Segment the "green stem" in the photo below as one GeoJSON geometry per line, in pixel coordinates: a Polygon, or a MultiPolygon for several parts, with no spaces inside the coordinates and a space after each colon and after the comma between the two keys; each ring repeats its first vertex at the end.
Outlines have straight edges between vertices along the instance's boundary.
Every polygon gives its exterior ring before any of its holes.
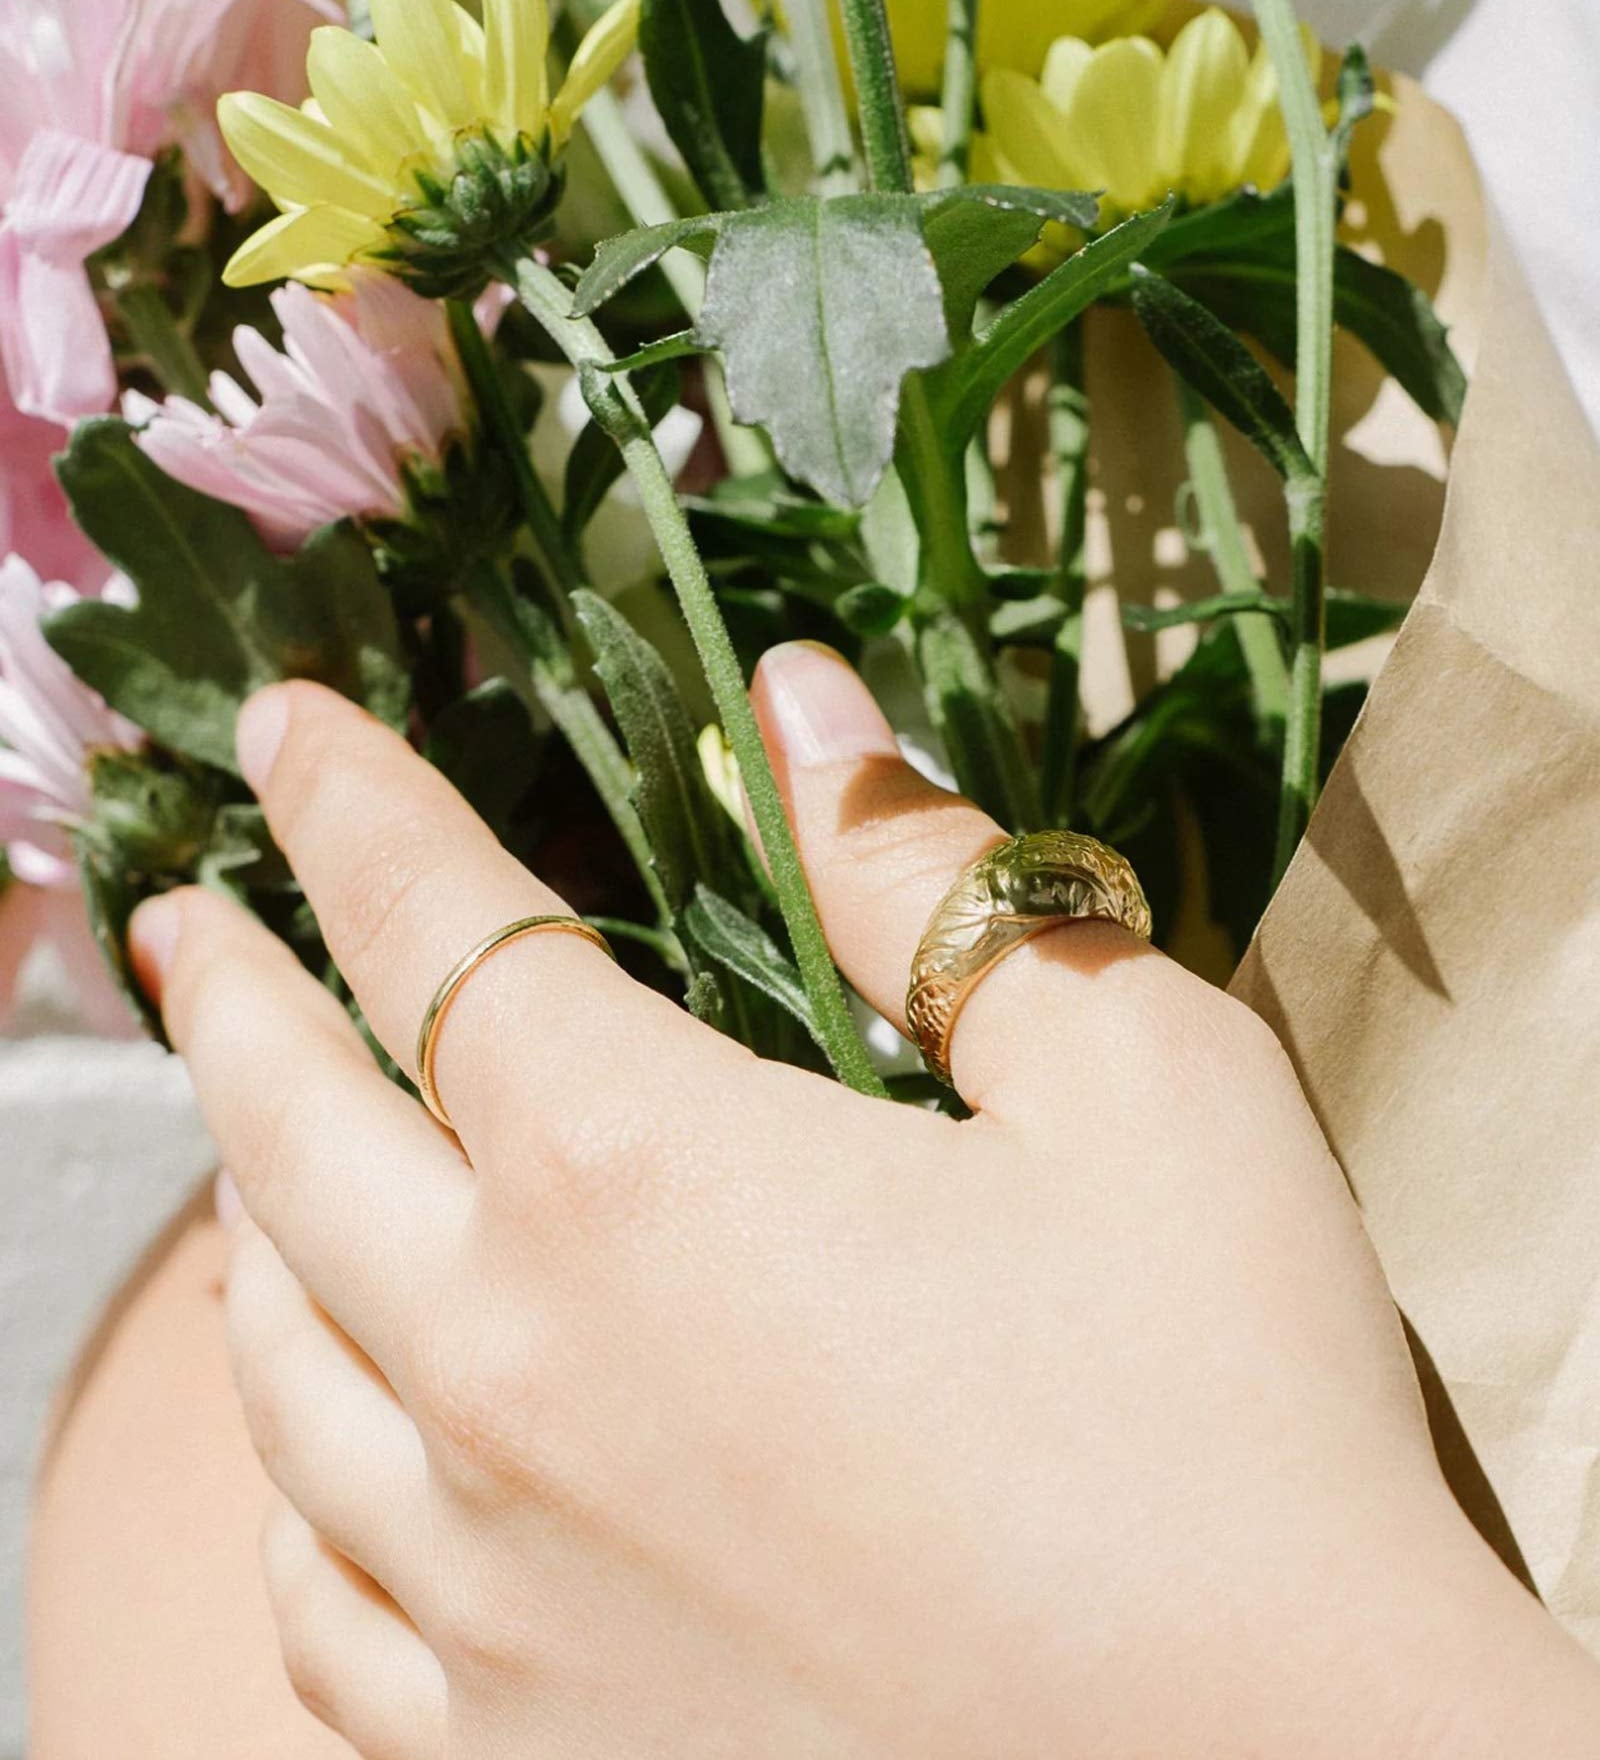
{"type": "Polygon", "coordinates": [[[975,47],[979,0],[948,0],[947,40],[942,83],[943,135],[938,180],[943,188],[967,182],[977,87],[975,47]]]}
{"type": "Polygon", "coordinates": [[[168,393],[179,395],[206,408],[210,408],[207,372],[188,334],[180,326],[159,289],[149,284],[131,283],[115,294],[116,308],[132,342],[168,393]]]}
{"type": "Polygon", "coordinates": [[[842,9],[871,188],[882,191],[907,192],[912,188],[910,149],[884,0],[842,0],[842,9]]]}
{"type": "Polygon", "coordinates": [[[559,517],[534,468],[527,441],[498,370],[491,350],[469,302],[454,299],[446,303],[452,337],[480,412],[513,473],[519,504],[550,592],[552,606],[564,635],[570,642],[576,630],[569,595],[585,584],[582,567],[566,540],[559,517]]]}
{"type": "Polygon", "coordinates": [[[848,193],[857,188],[857,171],[853,141],[825,0],[789,0],[786,10],[797,69],[797,87],[822,195],[829,196],[848,193]]]}
{"type": "Polygon", "coordinates": [[[1087,584],[1086,563],[1087,496],[1089,472],[1090,406],[1087,392],[1083,321],[1080,317],[1058,334],[1052,349],[1053,374],[1049,408],[1050,444],[1058,481],[1062,515],[1062,527],[1054,590],[1068,610],[1054,641],[1045,721],[1042,767],[1042,806],[1047,824],[1069,826],[1074,814],[1079,737],[1083,612],[1087,584]]]}
{"type": "Polygon", "coordinates": [[[1289,695],[1274,879],[1282,876],[1304,832],[1319,788],[1325,572],[1324,543],[1331,433],[1334,273],[1339,165],[1337,148],[1324,125],[1320,103],[1308,67],[1292,0],[1255,0],[1255,10],[1278,80],[1281,105],[1291,148],[1297,243],[1297,427],[1316,476],[1290,484],[1288,493],[1293,585],[1289,695]]]}
{"type": "MultiPolygon", "coordinates": [[[[678,217],[677,210],[628,124],[619,100],[610,89],[602,89],[586,103],[581,124],[630,216],[640,226],[661,224],[678,217]]],[[[736,476],[759,474],[769,468],[773,459],[761,434],[735,421],[719,362],[706,358],[704,383],[710,414],[731,473],[736,476]]],[[[670,251],[659,264],[688,318],[697,319],[705,295],[706,266],[689,251],[670,251]]]]}
{"type": "Polygon", "coordinates": [[[550,271],[530,258],[506,265],[505,273],[525,306],[578,369],[593,411],[617,444],[636,485],[693,638],[726,735],[738,761],[749,804],[824,1047],[839,1078],[861,1092],[881,1096],[886,1092],[870,1061],[831,958],[734,649],[672,483],[626,377],[605,372],[615,359],[596,327],[572,317],[570,293],[550,271]]]}
{"type": "MultiPolygon", "coordinates": [[[[1200,542],[1209,554],[1224,594],[1257,595],[1262,589],[1252,564],[1227,472],[1220,436],[1205,401],[1180,377],[1175,375],[1185,436],[1184,445],[1200,528],[1200,542]]],[[[1288,675],[1278,630],[1272,619],[1252,615],[1238,618],[1234,626],[1251,680],[1258,732],[1268,748],[1276,748],[1284,735],[1288,695],[1288,675]]]]}

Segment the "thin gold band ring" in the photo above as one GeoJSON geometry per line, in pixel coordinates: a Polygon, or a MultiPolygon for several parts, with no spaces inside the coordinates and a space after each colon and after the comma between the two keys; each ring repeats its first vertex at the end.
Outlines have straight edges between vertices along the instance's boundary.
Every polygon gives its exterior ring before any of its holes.
{"type": "Polygon", "coordinates": [[[435,991],[419,1030],[415,1058],[420,1096],[432,1115],[449,1130],[454,1128],[437,1090],[435,1064],[439,1034],[446,1016],[468,978],[496,951],[516,940],[536,933],[562,931],[587,939],[613,959],[615,955],[604,935],[580,918],[568,915],[538,915],[510,922],[483,939],[460,960],[435,991]]]}
{"type": "Polygon", "coordinates": [[[1153,930],[1149,905],[1132,867],[1120,854],[1094,838],[1068,831],[1049,831],[1008,839],[976,860],[962,874],[932,913],[913,960],[906,1007],[907,1026],[933,1074],[951,1085],[950,1044],[961,1009],[984,976],[1022,943],[1068,919],[1114,920],[1144,940],[1153,930]]]}

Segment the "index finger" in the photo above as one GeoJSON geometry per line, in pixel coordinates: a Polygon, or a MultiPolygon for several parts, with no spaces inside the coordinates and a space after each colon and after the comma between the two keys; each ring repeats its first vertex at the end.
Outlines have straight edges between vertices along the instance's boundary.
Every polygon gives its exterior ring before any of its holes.
{"type": "MultiPolygon", "coordinates": [[[[510,855],[445,778],[388,728],[343,698],[315,684],[294,682],[258,692],[241,712],[237,742],[241,769],[260,800],[269,826],[308,896],[328,947],[380,1041],[413,1078],[417,1030],[442,981],[472,948],[509,923],[535,915],[572,915],[565,902],[510,855]]],[[[645,1072],[675,1071],[686,1081],[710,1031],[620,970],[601,950],[579,936],[550,932],[507,943],[472,970],[438,1030],[435,1071],[439,1091],[468,1152],[491,1131],[504,1094],[557,1098],[567,1114],[582,1104],[597,1108],[638,1088],[645,1072]]]]}

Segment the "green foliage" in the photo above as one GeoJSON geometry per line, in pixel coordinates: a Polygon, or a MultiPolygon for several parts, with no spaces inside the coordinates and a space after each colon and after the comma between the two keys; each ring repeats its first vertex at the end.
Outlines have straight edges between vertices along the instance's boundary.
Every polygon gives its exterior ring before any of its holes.
{"type": "Polygon", "coordinates": [[[900,388],[907,373],[936,364],[949,353],[942,287],[922,235],[920,205],[910,196],[875,194],[824,199],[796,198],[725,218],[711,263],[699,334],[724,356],[730,402],[739,421],[766,428],[785,470],[827,499],[856,508],[868,501],[893,453],[900,388]],[[892,326],[881,322],[885,311],[896,314],[892,326]]]}
{"type": "Polygon", "coordinates": [[[951,338],[965,337],[969,333],[976,302],[997,276],[1037,243],[1046,222],[1087,230],[1096,224],[1100,200],[1090,193],[1048,191],[1005,185],[962,185],[921,196],[925,240],[937,266],[944,289],[946,320],[951,338]]]}
{"type": "Polygon", "coordinates": [[[1298,435],[1294,415],[1266,371],[1232,332],[1203,305],[1151,270],[1136,265],[1132,282],[1133,307],[1154,344],[1188,383],[1251,442],[1287,482],[1314,480],[1318,474],[1298,435]]]}
{"type": "Polygon", "coordinates": [[[756,920],[704,883],[697,883],[692,899],[681,917],[682,930],[689,941],[707,958],[754,988],[792,1016],[815,1041],[817,1036],[815,1019],[798,970],[756,920]]]}
{"type": "Polygon", "coordinates": [[[86,599],[49,617],[45,633],[78,675],[170,751],[234,772],[234,725],[239,707],[257,688],[292,677],[313,678],[343,692],[395,726],[402,722],[410,693],[394,616],[366,544],[349,525],[332,526],[314,535],[296,557],[281,560],[266,550],[244,514],[172,482],[140,452],[127,425],[111,418],[80,423],[58,468],[77,520],[107,558],[133,580],[139,600],[133,607],[86,599]]]}
{"type": "Polygon", "coordinates": [[[765,194],[761,142],[766,48],[764,34],[742,39],[729,23],[719,0],[643,0],[638,37],[651,95],[668,132],[709,205],[720,210],[747,206],[765,194]]]}

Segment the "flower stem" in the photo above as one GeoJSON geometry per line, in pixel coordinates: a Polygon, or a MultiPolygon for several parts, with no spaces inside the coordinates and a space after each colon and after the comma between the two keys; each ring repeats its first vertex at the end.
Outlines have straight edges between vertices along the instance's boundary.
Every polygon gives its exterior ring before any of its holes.
{"type": "Polygon", "coordinates": [[[552,606],[564,635],[571,640],[576,629],[569,595],[585,584],[583,568],[566,540],[559,517],[534,468],[527,443],[486,340],[470,303],[453,299],[446,303],[452,337],[479,409],[513,473],[519,504],[550,592],[552,606]]]}
{"type": "Polygon", "coordinates": [[[1043,739],[1042,774],[1042,807],[1046,822],[1053,826],[1070,826],[1075,804],[1086,565],[1087,496],[1089,469],[1090,409],[1086,380],[1083,323],[1081,317],[1059,332],[1052,346],[1052,382],[1049,404],[1050,444],[1058,481],[1062,526],[1054,586],[1057,597],[1068,607],[1054,640],[1043,739]]]}
{"type": "MultiPolygon", "coordinates": [[[[1204,400],[1180,377],[1175,375],[1185,436],[1184,445],[1200,526],[1200,544],[1208,551],[1224,594],[1254,595],[1262,591],[1248,552],[1228,476],[1219,433],[1204,400]]],[[[1238,618],[1234,626],[1251,680],[1257,728],[1264,744],[1275,749],[1284,735],[1288,693],[1288,676],[1278,630],[1270,618],[1251,615],[1238,618]]]]}
{"type": "Polygon", "coordinates": [[[825,1051],[841,1080],[861,1092],[881,1096],[886,1092],[870,1061],[833,964],[749,698],[740,665],[671,480],[625,376],[607,373],[614,356],[593,323],[572,317],[570,293],[555,275],[531,258],[505,266],[505,274],[525,306],[577,368],[593,413],[617,444],[636,485],[693,638],[726,735],[738,760],[749,804],[825,1051]]]}
{"type": "Polygon", "coordinates": [[[550,620],[535,608],[522,606],[500,579],[474,595],[496,626],[525,658],[536,697],[575,754],[631,855],[662,923],[671,917],[645,834],[632,801],[633,773],[627,759],[588,692],[579,684],[571,656],[575,625],[569,594],[585,584],[584,573],[535,470],[491,353],[469,303],[450,300],[447,307],[452,334],[479,408],[511,463],[527,528],[540,558],[556,617],[550,620]]]}
{"type": "Polygon", "coordinates": [[[850,193],[858,186],[855,152],[825,0],[789,0],[786,10],[797,69],[797,86],[822,196],[850,193]]]}
{"type": "Polygon", "coordinates": [[[1315,474],[1289,484],[1288,497],[1292,566],[1291,664],[1274,880],[1281,878],[1304,832],[1319,788],[1325,573],[1324,545],[1331,420],[1333,293],[1339,164],[1336,145],[1325,127],[1291,0],[1255,0],[1255,10],[1278,80],[1281,104],[1291,148],[1297,247],[1296,425],[1315,474]]]}
{"type": "Polygon", "coordinates": [[[842,10],[852,71],[858,95],[858,106],[870,184],[876,190],[907,193],[912,187],[910,149],[884,0],[842,0],[842,10]]]}
{"type": "MultiPolygon", "coordinates": [[[[676,208],[630,128],[618,98],[606,87],[587,101],[581,123],[617,193],[637,226],[658,225],[678,217],[676,208]]],[[[771,455],[761,434],[735,421],[719,362],[705,360],[705,389],[711,417],[731,473],[736,476],[760,474],[771,466],[771,455]]],[[[685,250],[667,252],[659,265],[688,317],[697,319],[704,297],[707,273],[701,260],[685,250]]]]}
{"type": "Polygon", "coordinates": [[[180,396],[209,409],[208,375],[190,337],[179,324],[159,289],[147,283],[132,282],[115,293],[116,309],[134,345],[167,392],[180,396]]]}
{"type": "Polygon", "coordinates": [[[977,87],[975,48],[979,0],[948,0],[947,40],[942,83],[943,132],[938,181],[943,188],[967,182],[977,87]]]}

